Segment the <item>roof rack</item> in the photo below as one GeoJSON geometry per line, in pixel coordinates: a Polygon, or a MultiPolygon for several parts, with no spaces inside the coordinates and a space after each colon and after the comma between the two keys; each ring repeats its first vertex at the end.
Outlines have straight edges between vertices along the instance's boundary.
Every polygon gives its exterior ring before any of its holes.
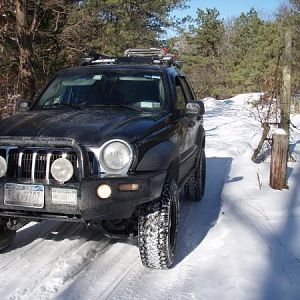
{"type": "Polygon", "coordinates": [[[86,57],[82,59],[82,66],[86,65],[103,64],[141,64],[164,65],[175,66],[181,69],[181,63],[175,60],[172,54],[167,54],[165,49],[158,48],[154,48],[144,49],[140,48],[138,49],[128,49],[124,52],[124,56],[118,57],[113,57],[101,54],[93,53],[86,57]]]}

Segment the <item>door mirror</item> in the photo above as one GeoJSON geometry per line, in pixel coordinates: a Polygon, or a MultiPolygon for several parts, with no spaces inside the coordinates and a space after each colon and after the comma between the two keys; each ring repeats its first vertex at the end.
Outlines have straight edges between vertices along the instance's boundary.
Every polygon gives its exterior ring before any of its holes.
{"type": "Polygon", "coordinates": [[[205,109],[203,101],[199,100],[194,100],[196,101],[189,101],[186,106],[186,111],[188,114],[199,115],[203,115],[205,113],[205,109]]]}
{"type": "Polygon", "coordinates": [[[18,111],[20,112],[24,112],[28,111],[31,104],[31,101],[27,100],[21,100],[18,105],[18,111]]]}

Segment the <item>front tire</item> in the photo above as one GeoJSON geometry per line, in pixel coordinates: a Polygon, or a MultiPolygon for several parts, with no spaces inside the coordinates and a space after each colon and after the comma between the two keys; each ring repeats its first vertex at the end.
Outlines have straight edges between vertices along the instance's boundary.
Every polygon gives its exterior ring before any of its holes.
{"type": "Polygon", "coordinates": [[[196,201],[201,201],[203,197],[205,189],[206,175],[206,161],[205,150],[203,149],[201,153],[201,155],[198,161],[197,162],[196,168],[188,181],[185,185],[184,188],[186,196],[189,200],[196,201]]]}
{"type": "Polygon", "coordinates": [[[174,262],[178,227],[178,218],[179,198],[177,185],[173,179],[168,179],[164,185],[160,199],[146,204],[140,212],[138,222],[138,244],[141,260],[145,267],[157,269],[169,269],[174,262]]]}

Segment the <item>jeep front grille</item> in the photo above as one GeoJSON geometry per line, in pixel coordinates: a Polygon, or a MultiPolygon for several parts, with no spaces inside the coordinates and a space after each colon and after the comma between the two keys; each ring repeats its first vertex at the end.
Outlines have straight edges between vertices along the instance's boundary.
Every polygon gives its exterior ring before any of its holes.
{"type": "Polygon", "coordinates": [[[15,147],[6,148],[0,148],[0,155],[6,159],[8,168],[7,167],[7,171],[6,178],[27,179],[34,181],[48,181],[54,179],[51,174],[50,169],[52,164],[56,159],[64,157],[68,159],[72,164],[74,168],[74,175],[70,180],[78,180],[78,159],[76,153],[71,149],[55,149],[27,148],[23,149],[15,147]]]}

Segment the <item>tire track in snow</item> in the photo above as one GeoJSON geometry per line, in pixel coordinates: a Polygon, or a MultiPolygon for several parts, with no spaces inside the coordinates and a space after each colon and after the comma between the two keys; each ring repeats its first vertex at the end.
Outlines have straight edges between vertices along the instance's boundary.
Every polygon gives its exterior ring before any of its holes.
{"type": "Polygon", "coordinates": [[[114,298],[113,294],[117,292],[122,286],[122,285],[126,278],[128,278],[131,272],[136,269],[137,266],[140,265],[139,259],[136,259],[135,262],[128,267],[122,272],[120,272],[118,277],[117,277],[115,282],[110,285],[101,296],[104,299],[114,299],[114,298]]]}
{"type": "Polygon", "coordinates": [[[74,299],[78,300],[83,299],[106,299],[119,290],[123,283],[138,266],[139,264],[142,268],[136,245],[124,244],[120,241],[112,245],[109,250],[102,253],[98,253],[91,264],[87,265],[84,271],[80,273],[74,281],[63,291],[58,295],[57,295],[55,299],[74,299]]]}
{"type": "MultiPolygon", "coordinates": [[[[43,281],[51,272],[55,270],[55,266],[59,269],[68,269],[68,260],[64,264],[65,259],[74,256],[83,244],[89,244],[89,240],[100,245],[101,243],[108,244],[109,240],[105,238],[101,233],[90,230],[86,230],[81,224],[74,224],[64,223],[54,227],[58,232],[51,233],[52,226],[44,236],[47,240],[42,239],[38,241],[23,254],[15,256],[16,253],[10,253],[10,262],[14,259],[17,261],[12,263],[7,263],[0,275],[1,286],[0,286],[0,299],[19,299],[23,293],[26,300],[26,286],[31,286],[32,291],[40,286],[39,282],[43,281]],[[5,292],[1,291],[13,291],[11,295],[6,295],[5,292]],[[18,288],[15,292],[16,286],[16,281],[18,288]],[[30,285],[34,281],[34,286],[30,285]]],[[[86,255],[83,265],[89,262],[86,255]]],[[[76,268],[70,272],[69,273],[76,274],[76,268]]],[[[78,262],[77,267],[81,270],[82,266],[78,262]]],[[[93,250],[89,255],[93,256],[93,250]]],[[[83,250],[83,255],[86,253],[83,250]]]]}
{"type": "MultiPolygon", "coordinates": [[[[64,224],[56,224],[44,230],[42,234],[37,237],[30,245],[26,245],[26,241],[21,239],[18,243],[18,240],[12,247],[16,249],[10,251],[12,252],[8,252],[7,255],[9,259],[4,260],[5,264],[0,266],[0,273],[1,273],[11,268],[20,263],[22,259],[26,259],[26,257],[30,257],[33,253],[34,254],[38,247],[45,247],[50,240],[55,240],[56,235],[51,236],[53,231],[59,231],[60,236],[69,235],[68,232],[71,229],[71,234],[75,232],[79,228],[70,229],[70,224],[62,223],[64,224]],[[24,244],[27,246],[23,247],[27,250],[22,249],[24,244]],[[16,258],[15,254],[18,254],[16,258]]],[[[17,233],[17,238],[22,235],[22,231],[17,233]]]]}
{"type": "Polygon", "coordinates": [[[90,238],[74,249],[67,247],[63,253],[46,264],[30,277],[28,281],[24,286],[19,288],[13,293],[8,296],[8,299],[14,300],[19,299],[50,299],[55,297],[55,295],[76,279],[76,278],[95,258],[95,257],[104,253],[111,247],[112,241],[103,237],[100,233],[90,235],[90,238]],[[101,239],[97,241],[92,239],[100,235],[101,239]]]}

